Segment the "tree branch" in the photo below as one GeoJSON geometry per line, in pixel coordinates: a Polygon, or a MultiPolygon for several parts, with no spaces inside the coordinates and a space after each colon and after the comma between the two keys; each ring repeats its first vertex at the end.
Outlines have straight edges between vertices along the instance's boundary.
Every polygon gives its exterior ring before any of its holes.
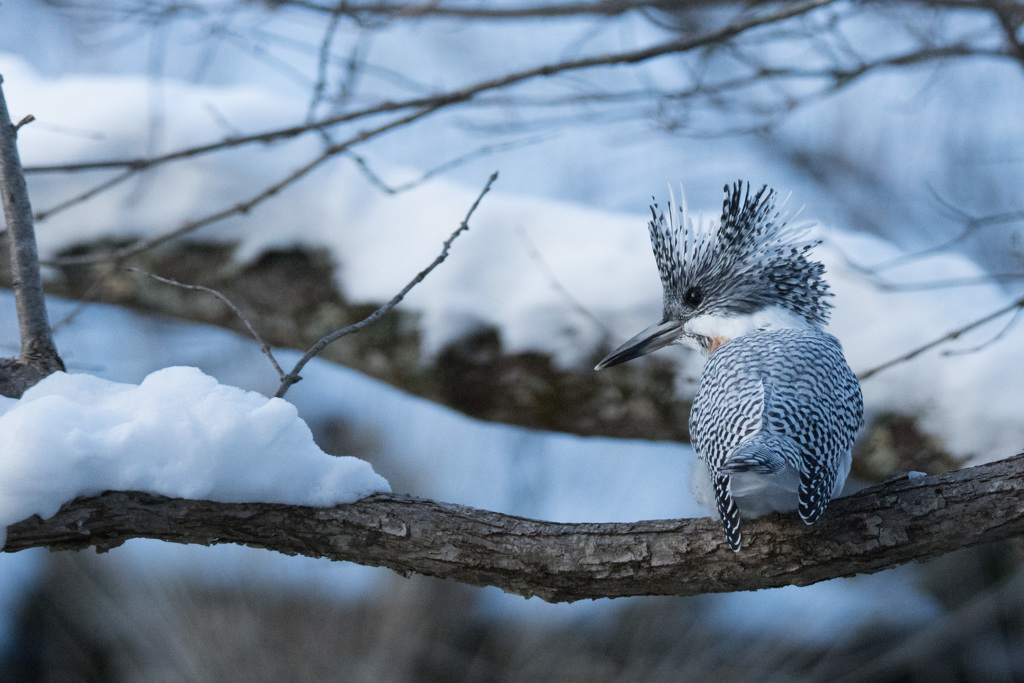
{"type": "MultiPolygon", "coordinates": [[[[452,18],[486,20],[509,19],[539,19],[555,17],[591,16],[608,17],[624,14],[631,11],[657,9],[669,11],[679,8],[678,0],[602,0],[587,2],[549,3],[511,7],[467,6],[448,6],[436,1],[416,3],[392,2],[353,3],[345,1],[339,2],[316,2],[312,0],[278,0],[275,4],[292,6],[321,13],[340,14],[362,19],[373,17],[378,20],[418,18],[452,18]]],[[[691,0],[690,5],[705,4],[721,4],[708,2],[696,3],[691,0]]]]}
{"type": "Polygon", "coordinates": [[[83,265],[110,261],[117,262],[136,254],[236,215],[245,215],[262,203],[280,194],[283,190],[299,181],[328,161],[356,145],[434,113],[436,109],[422,109],[372,129],[361,132],[346,140],[332,144],[312,160],[293,170],[285,177],[244,200],[199,218],[187,221],[175,229],[139,241],[122,248],[110,251],[55,258],[47,261],[47,265],[67,266],[72,265],[83,265]]]}
{"type": "Polygon", "coordinates": [[[324,348],[343,337],[357,332],[375,322],[400,303],[409,292],[447,258],[451,246],[458,236],[469,229],[469,221],[482,200],[498,177],[498,173],[494,172],[490,177],[457,229],[446,239],[438,256],[425,268],[416,275],[402,290],[364,319],[358,322],[335,331],[321,338],[305,353],[287,375],[282,375],[280,385],[274,397],[282,398],[292,385],[301,380],[300,373],[307,363],[322,352],[324,348]]]}
{"type": "Polygon", "coordinates": [[[933,348],[942,344],[947,341],[955,340],[964,334],[974,329],[1005,315],[1010,312],[1024,308],[1024,296],[1010,304],[998,310],[968,324],[947,333],[940,337],[897,357],[870,369],[857,374],[858,380],[862,382],[876,374],[899,364],[912,359],[933,348]]]}
{"type": "Polygon", "coordinates": [[[284,378],[285,374],[275,357],[270,346],[257,331],[254,326],[241,310],[225,295],[221,292],[212,288],[201,285],[182,283],[176,280],[163,277],[134,267],[130,267],[126,270],[147,276],[157,281],[188,290],[205,292],[213,295],[225,304],[245,326],[251,335],[260,345],[262,353],[267,356],[280,378],[284,378]]]}
{"type": "Polygon", "coordinates": [[[36,547],[70,551],[95,546],[101,553],[136,537],[197,544],[232,543],[434,576],[476,585],[492,585],[514,594],[539,597],[550,602],[644,595],[687,595],[811,584],[832,578],[877,572],[908,562],[928,559],[967,546],[1024,534],[1024,453],[1006,460],[929,477],[896,479],[832,502],[823,520],[806,527],[794,513],[744,521],[744,533],[749,542],[740,553],[733,553],[723,539],[719,521],[708,518],[601,524],[552,523],[397,495],[377,494],[351,504],[317,508],[271,504],[231,504],[169,498],[136,492],[111,492],[70,501],[48,521],[33,517],[9,526],[6,552],[36,547]]]}
{"type": "Polygon", "coordinates": [[[16,126],[11,120],[2,89],[3,79],[0,75],[0,189],[10,251],[12,279],[21,341],[21,354],[17,360],[0,359],[0,395],[18,398],[28,388],[52,372],[64,369],[52,337],[47,314],[34,231],[31,206],[16,144],[18,128],[32,119],[27,117],[16,126]]]}
{"type": "Polygon", "coordinates": [[[432,111],[472,100],[482,93],[502,89],[528,81],[591,68],[635,64],[659,57],[723,43],[751,30],[812,12],[837,0],[802,0],[783,4],[769,12],[753,13],[734,22],[700,35],[677,38],[649,47],[569,60],[527,69],[484,80],[458,89],[406,100],[382,102],[365,108],[311,122],[244,136],[232,136],[216,142],[179,150],[162,155],[132,159],[114,159],[79,163],[33,166],[26,169],[28,173],[70,172],[105,169],[144,169],[168,162],[253,143],[267,144],[376,115],[412,109],[432,111]]]}

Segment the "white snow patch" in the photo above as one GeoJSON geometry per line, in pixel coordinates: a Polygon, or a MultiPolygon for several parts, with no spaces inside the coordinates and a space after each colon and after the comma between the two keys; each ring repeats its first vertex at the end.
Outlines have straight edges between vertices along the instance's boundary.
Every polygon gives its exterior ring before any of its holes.
{"type": "Polygon", "coordinates": [[[193,367],[173,367],[153,372],[138,385],[118,383],[86,374],[55,373],[27,391],[20,400],[4,399],[0,402],[0,504],[0,540],[5,540],[6,526],[35,514],[47,519],[75,496],[97,494],[106,490],[135,490],[168,496],[229,502],[261,502],[319,506],[353,502],[374,492],[390,492],[389,485],[368,463],[355,458],[329,456],[315,444],[310,430],[291,403],[222,384],[193,367]]]}

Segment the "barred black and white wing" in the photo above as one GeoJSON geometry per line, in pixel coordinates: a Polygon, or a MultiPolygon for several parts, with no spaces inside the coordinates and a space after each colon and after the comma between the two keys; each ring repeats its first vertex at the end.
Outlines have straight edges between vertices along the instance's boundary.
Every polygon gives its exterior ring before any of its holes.
{"type": "Polygon", "coordinates": [[[859,385],[846,362],[838,339],[818,330],[782,329],[758,331],[735,339],[719,348],[707,362],[691,414],[691,436],[696,453],[709,469],[717,506],[729,544],[736,551],[741,547],[740,513],[759,514],[771,509],[796,509],[808,525],[818,519],[831,499],[840,492],[849,470],[853,441],[862,421],[862,400],[859,385]]]}

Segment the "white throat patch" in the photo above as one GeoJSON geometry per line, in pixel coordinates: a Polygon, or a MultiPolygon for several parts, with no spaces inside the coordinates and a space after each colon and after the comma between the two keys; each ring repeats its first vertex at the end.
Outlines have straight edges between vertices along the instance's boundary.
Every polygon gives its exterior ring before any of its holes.
{"type": "Polygon", "coordinates": [[[746,315],[736,316],[726,316],[711,314],[698,315],[686,322],[683,328],[685,335],[680,338],[679,342],[691,346],[698,346],[692,337],[702,337],[709,340],[718,340],[720,344],[760,329],[784,329],[788,328],[805,329],[820,329],[797,314],[784,308],[775,306],[746,315]]]}

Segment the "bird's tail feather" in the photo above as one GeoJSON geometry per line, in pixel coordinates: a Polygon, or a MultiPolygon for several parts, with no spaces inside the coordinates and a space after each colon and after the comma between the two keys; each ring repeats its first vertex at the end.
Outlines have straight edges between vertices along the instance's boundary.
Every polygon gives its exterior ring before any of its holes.
{"type": "Polygon", "coordinates": [[[761,432],[740,443],[729,455],[720,469],[722,473],[733,474],[748,472],[767,475],[779,473],[791,463],[785,456],[791,448],[790,444],[786,443],[785,437],[761,432]]]}

